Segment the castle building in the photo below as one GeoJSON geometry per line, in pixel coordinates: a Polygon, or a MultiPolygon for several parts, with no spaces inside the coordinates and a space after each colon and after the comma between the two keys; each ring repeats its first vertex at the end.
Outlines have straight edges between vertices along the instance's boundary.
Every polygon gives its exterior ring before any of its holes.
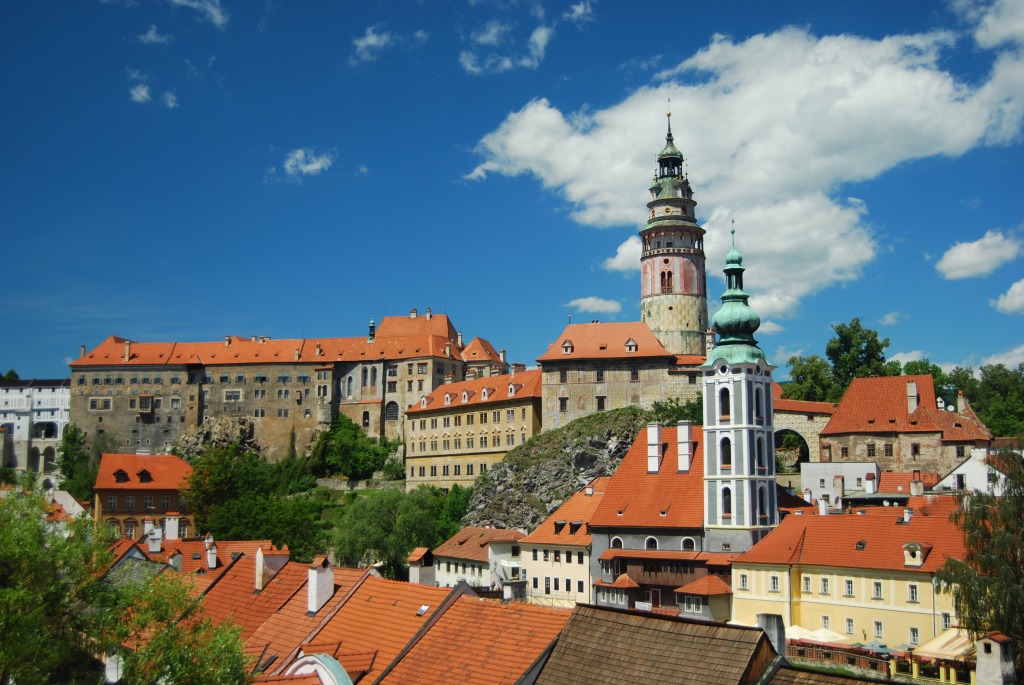
{"type": "Polygon", "coordinates": [[[112,336],[71,364],[70,419],[92,438],[106,433],[120,449],[145,453],[168,452],[188,427],[201,426],[221,418],[244,418],[251,422],[255,439],[269,459],[285,457],[292,443],[301,454],[321,428],[328,426],[335,416],[344,415],[363,427],[368,435],[405,440],[404,410],[450,378],[461,381],[467,374],[486,375],[508,373],[508,365],[488,341],[475,339],[466,344],[446,315],[433,315],[428,307],[424,316],[413,309],[408,316],[385,317],[378,327],[371,319],[366,337],[273,340],[265,337],[226,337],[223,342],[138,342],[112,336]]]}
{"type": "Polygon", "coordinates": [[[0,465],[47,475],[56,470],[57,451],[69,421],[70,392],[68,379],[42,380],[0,380],[0,465]]]}
{"type": "Polygon", "coordinates": [[[683,170],[683,154],[675,147],[669,119],[665,146],[657,156],[658,170],[650,188],[647,225],[641,230],[641,322],[569,324],[538,360],[543,372],[543,430],[554,429],[586,414],[633,405],[649,408],[654,402],[677,398],[686,401],[700,396],[699,369],[706,357],[708,332],[705,260],[703,248],[704,229],[696,223],[692,187],[683,170]]]}

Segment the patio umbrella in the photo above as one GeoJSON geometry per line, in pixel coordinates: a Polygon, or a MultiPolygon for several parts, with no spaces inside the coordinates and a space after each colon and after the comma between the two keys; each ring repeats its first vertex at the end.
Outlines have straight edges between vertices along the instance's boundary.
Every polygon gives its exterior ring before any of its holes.
{"type": "Polygon", "coordinates": [[[790,625],[785,629],[786,639],[800,640],[811,632],[799,625],[790,625]]]}
{"type": "Polygon", "coordinates": [[[846,636],[826,628],[821,628],[805,635],[802,639],[805,641],[810,641],[823,643],[840,642],[848,640],[846,636]]]}

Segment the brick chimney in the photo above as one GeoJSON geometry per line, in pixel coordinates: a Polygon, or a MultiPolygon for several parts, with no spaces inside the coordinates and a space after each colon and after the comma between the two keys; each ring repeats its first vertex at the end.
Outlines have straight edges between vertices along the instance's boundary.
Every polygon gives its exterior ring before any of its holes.
{"type": "Polygon", "coordinates": [[[660,467],[662,454],[661,441],[661,425],[658,423],[650,423],[647,427],[647,449],[648,473],[657,473],[660,467]]]}
{"type": "Polygon", "coordinates": [[[678,472],[689,472],[692,455],[691,451],[692,445],[692,423],[688,420],[677,422],[677,430],[678,472]]]}
{"type": "Polygon", "coordinates": [[[334,572],[333,567],[325,556],[320,555],[315,559],[308,569],[307,596],[307,615],[312,615],[325,605],[334,592],[334,572]]]}

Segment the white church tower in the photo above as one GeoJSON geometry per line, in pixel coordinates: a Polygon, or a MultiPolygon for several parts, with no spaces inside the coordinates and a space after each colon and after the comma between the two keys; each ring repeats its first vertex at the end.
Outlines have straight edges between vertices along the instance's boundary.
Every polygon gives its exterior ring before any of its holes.
{"type": "Polygon", "coordinates": [[[743,290],[742,256],[736,249],[733,228],[733,246],[727,256],[725,270],[727,289],[721,298],[723,305],[713,318],[712,324],[720,339],[701,368],[704,386],[704,506],[705,550],[715,552],[743,552],[765,536],[779,521],[777,502],[773,432],[772,371],[775,367],[767,362],[753,335],[761,321],[748,304],[748,295],[743,290]]]}

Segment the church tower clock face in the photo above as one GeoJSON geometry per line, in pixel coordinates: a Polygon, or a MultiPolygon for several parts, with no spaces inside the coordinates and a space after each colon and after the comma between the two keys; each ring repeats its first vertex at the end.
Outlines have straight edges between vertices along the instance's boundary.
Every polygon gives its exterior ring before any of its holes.
{"type": "Polygon", "coordinates": [[[703,247],[704,229],[696,223],[692,189],[685,173],[683,154],[675,147],[669,114],[665,148],[658,154],[658,168],[650,188],[651,197],[647,224],[640,232],[642,244],[641,267],[641,317],[664,347],[672,354],[705,355],[708,319],[706,289],[705,257],[703,247]]]}

